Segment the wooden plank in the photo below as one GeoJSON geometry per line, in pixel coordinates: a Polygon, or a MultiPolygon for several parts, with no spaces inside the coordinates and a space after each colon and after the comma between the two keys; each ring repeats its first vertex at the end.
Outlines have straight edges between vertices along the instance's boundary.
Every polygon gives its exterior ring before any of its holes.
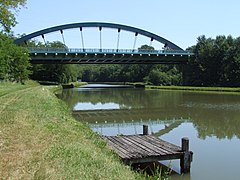
{"type": "Polygon", "coordinates": [[[144,137],[146,138],[151,138],[151,139],[155,141],[153,142],[160,142],[158,143],[163,144],[168,147],[172,149],[176,149],[177,151],[182,149],[181,148],[181,147],[174,144],[173,144],[161,139],[151,135],[147,136],[144,137]]]}
{"type": "Polygon", "coordinates": [[[141,143],[138,141],[137,142],[135,138],[134,140],[134,136],[124,136],[126,137],[122,137],[126,139],[133,144],[134,148],[136,148],[136,150],[140,150],[142,152],[142,156],[144,157],[148,156],[152,156],[156,155],[157,152],[153,151],[145,146],[141,143]]]}
{"type": "Polygon", "coordinates": [[[173,151],[170,149],[163,146],[163,144],[159,144],[161,143],[157,142],[157,139],[153,138],[155,139],[146,138],[151,136],[142,136],[141,138],[145,140],[146,146],[150,148],[150,147],[153,148],[154,148],[159,151],[163,151],[165,154],[165,155],[169,154],[173,154],[176,152],[174,151],[173,151]]]}
{"type": "Polygon", "coordinates": [[[158,138],[151,135],[129,135],[127,136],[107,136],[103,137],[107,142],[111,149],[115,151],[126,164],[137,163],[141,163],[152,162],[162,160],[180,159],[181,173],[186,173],[190,172],[190,165],[192,157],[192,153],[189,149],[189,142],[188,138],[182,138],[182,147],[173,144],[158,138]]]}
{"type": "Polygon", "coordinates": [[[142,137],[145,138],[146,141],[151,143],[151,144],[156,146],[160,149],[164,150],[168,153],[166,154],[176,153],[178,152],[174,150],[170,147],[165,144],[164,143],[164,142],[157,140],[159,139],[151,136],[144,136],[146,137],[142,137]]]}
{"type": "Polygon", "coordinates": [[[131,157],[137,158],[142,157],[141,154],[141,152],[137,151],[133,148],[132,148],[130,144],[126,142],[121,138],[119,137],[121,136],[112,136],[111,138],[115,141],[113,142],[119,145],[117,146],[124,148],[127,152],[129,158],[133,158],[131,157]]]}
{"type": "MultiPolygon", "coordinates": [[[[169,155],[174,154],[172,155],[179,154],[179,152],[177,151],[172,151],[174,150],[168,148],[163,144],[159,144],[159,142],[155,142],[159,140],[159,139],[154,137],[152,138],[148,138],[151,136],[141,136],[137,135],[137,136],[132,135],[130,136],[116,136],[108,137],[108,139],[110,138],[115,148],[119,148],[121,150],[120,151],[124,149],[125,150],[124,153],[128,154],[128,157],[124,157],[127,158],[136,158],[152,156],[162,156],[169,155]]],[[[165,144],[165,141],[160,141],[160,143],[164,142],[165,144]]]]}
{"type": "Polygon", "coordinates": [[[107,142],[107,143],[111,149],[117,153],[121,158],[131,158],[128,156],[128,152],[123,148],[119,146],[117,146],[119,145],[111,141],[111,136],[110,138],[106,138],[107,142]]]}
{"type": "Polygon", "coordinates": [[[124,155],[123,159],[124,158],[131,158],[133,156],[133,152],[129,151],[128,146],[122,142],[117,139],[116,141],[115,137],[108,137],[108,139],[112,141],[110,142],[114,144],[114,149],[121,151],[124,155]]]}
{"type": "Polygon", "coordinates": [[[130,163],[143,163],[152,162],[164,160],[180,159],[180,155],[176,155],[177,154],[173,155],[169,155],[159,156],[154,156],[142,158],[135,158],[128,160],[130,163]]]}
{"type": "Polygon", "coordinates": [[[161,144],[162,143],[158,141],[158,139],[153,138],[155,137],[151,138],[153,137],[149,135],[150,136],[143,136],[142,138],[147,142],[156,148],[161,150],[162,151],[163,151],[167,154],[172,153],[171,149],[167,148],[166,148],[161,144]]]}
{"type": "Polygon", "coordinates": [[[141,158],[145,155],[143,154],[146,154],[144,149],[142,149],[137,146],[133,143],[127,139],[126,140],[124,136],[117,136],[119,137],[115,137],[113,138],[117,139],[123,143],[125,143],[127,145],[126,149],[127,147],[127,151],[129,151],[133,156],[131,158],[135,157],[136,158],[141,158]]]}
{"type": "Polygon", "coordinates": [[[126,149],[120,146],[118,145],[120,144],[115,143],[114,140],[111,139],[111,137],[108,137],[107,141],[108,140],[107,142],[110,147],[112,147],[112,149],[119,151],[123,154],[123,157],[126,157],[128,152],[127,153],[126,149]]]}
{"type": "Polygon", "coordinates": [[[133,139],[134,137],[135,141],[141,143],[144,148],[148,149],[155,152],[155,155],[164,155],[168,154],[168,152],[162,149],[161,149],[154,145],[150,142],[144,141],[143,136],[134,136],[133,139]]]}
{"type": "Polygon", "coordinates": [[[161,139],[157,138],[153,136],[147,136],[143,137],[154,141],[151,142],[153,143],[164,149],[168,149],[173,153],[182,152],[181,149],[181,147],[175,145],[161,139]]]}

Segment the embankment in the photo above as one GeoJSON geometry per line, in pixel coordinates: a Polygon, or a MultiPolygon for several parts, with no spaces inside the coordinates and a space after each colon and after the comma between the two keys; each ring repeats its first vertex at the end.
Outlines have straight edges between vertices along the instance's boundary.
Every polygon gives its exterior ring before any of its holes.
{"type": "Polygon", "coordinates": [[[144,88],[148,89],[152,89],[169,90],[176,90],[193,91],[199,91],[216,92],[223,92],[234,93],[238,93],[240,92],[240,88],[238,87],[233,88],[231,87],[199,87],[183,86],[150,86],[148,85],[144,88]]]}
{"type": "Polygon", "coordinates": [[[0,161],[0,177],[3,179],[144,179],[144,178],[130,170],[130,168],[119,163],[118,157],[107,149],[105,142],[101,141],[97,135],[93,133],[91,129],[82,123],[75,121],[71,115],[71,111],[61,100],[57,99],[51,91],[51,87],[35,85],[13,85],[0,83],[0,152],[1,156],[0,161]]]}

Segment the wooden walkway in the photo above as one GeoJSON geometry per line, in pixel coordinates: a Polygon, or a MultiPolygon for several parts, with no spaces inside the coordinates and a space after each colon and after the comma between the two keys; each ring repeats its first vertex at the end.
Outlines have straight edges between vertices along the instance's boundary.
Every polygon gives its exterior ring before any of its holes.
{"type": "Polygon", "coordinates": [[[192,159],[192,153],[189,149],[189,142],[188,138],[182,138],[182,147],[175,145],[160,139],[154,136],[150,135],[123,135],[121,136],[103,136],[110,148],[117,153],[122,160],[126,164],[130,164],[141,163],[154,162],[162,160],[180,159],[180,165],[181,173],[186,173],[190,172],[190,166],[192,159]]]}

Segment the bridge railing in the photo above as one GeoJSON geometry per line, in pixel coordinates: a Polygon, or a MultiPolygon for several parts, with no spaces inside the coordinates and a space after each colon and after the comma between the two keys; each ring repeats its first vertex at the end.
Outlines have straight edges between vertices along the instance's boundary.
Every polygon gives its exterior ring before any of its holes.
{"type": "Polygon", "coordinates": [[[98,53],[96,54],[103,53],[109,53],[114,54],[112,53],[119,54],[171,54],[188,55],[192,55],[194,54],[188,51],[178,50],[157,50],[131,49],[92,49],[74,48],[41,48],[31,47],[27,49],[29,49],[30,53],[98,53]]]}

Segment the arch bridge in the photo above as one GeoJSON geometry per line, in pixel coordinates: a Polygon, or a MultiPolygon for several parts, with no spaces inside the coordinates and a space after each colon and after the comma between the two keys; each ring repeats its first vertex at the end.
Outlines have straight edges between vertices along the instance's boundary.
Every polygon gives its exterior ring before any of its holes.
{"type": "Polygon", "coordinates": [[[24,36],[14,41],[15,44],[26,45],[29,49],[30,56],[32,60],[30,61],[34,64],[185,64],[189,57],[193,55],[193,53],[184,50],[175,44],[168,40],[162,37],[147,31],[137,28],[129,26],[118,24],[98,22],[87,22],[83,23],[76,23],[57,26],[41,30],[24,36]],[[90,28],[97,28],[99,32],[99,48],[85,48],[84,30],[90,28]],[[81,40],[81,48],[69,48],[65,42],[64,31],[70,29],[79,29],[79,32],[81,40]],[[102,43],[102,29],[111,29],[116,30],[116,47],[111,49],[103,48],[102,43]],[[151,47],[153,40],[161,44],[163,48],[159,50],[143,49],[136,49],[136,45],[137,39],[139,35],[149,38],[150,45],[151,47]],[[132,33],[134,38],[133,45],[133,49],[121,49],[119,48],[121,33],[122,31],[126,31],[132,33]],[[63,48],[49,48],[46,39],[46,35],[54,32],[59,32],[62,38],[63,48]],[[43,41],[46,47],[29,47],[28,42],[39,36],[43,41]]]}

